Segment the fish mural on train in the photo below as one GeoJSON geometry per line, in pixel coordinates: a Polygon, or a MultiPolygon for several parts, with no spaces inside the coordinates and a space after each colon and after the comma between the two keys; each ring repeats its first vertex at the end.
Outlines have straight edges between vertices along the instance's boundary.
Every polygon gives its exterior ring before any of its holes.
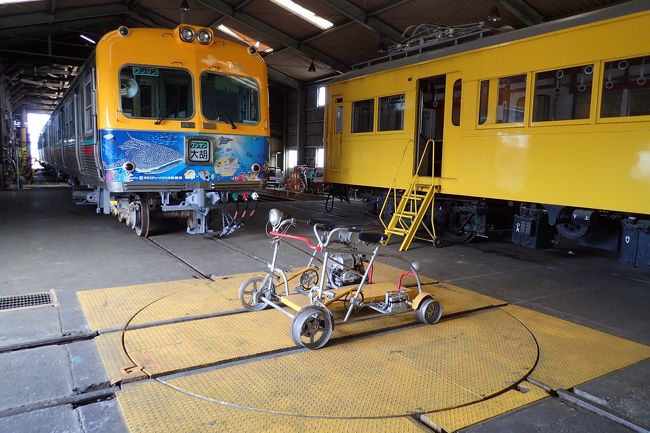
{"type": "Polygon", "coordinates": [[[262,155],[268,154],[268,138],[259,136],[248,136],[217,134],[204,134],[172,132],[140,131],[102,130],[102,152],[106,180],[117,182],[131,181],[136,182],[167,181],[171,182],[188,181],[196,182],[217,180],[238,182],[256,180],[263,180],[264,167],[266,158],[262,155]],[[210,141],[209,158],[204,161],[192,161],[186,157],[186,143],[194,138],[210,141]],[[128,162],[134,163],[133,171],[127,171],[124,164],[128,162]]]}

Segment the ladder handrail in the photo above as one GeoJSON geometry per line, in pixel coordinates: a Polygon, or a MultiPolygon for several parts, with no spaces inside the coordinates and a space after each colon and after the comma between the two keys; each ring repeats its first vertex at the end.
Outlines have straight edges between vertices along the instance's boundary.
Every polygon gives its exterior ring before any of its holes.
{"type": "MultiPolygon", "coordinates": [[[[393,179],[393,181],[387,193],[379,213],[379,219],[384,229],[388,228],[381,217],[386,207],[388,201],[392,192],[393,200],[393,209],[396,210],[397,208],[397,195],[396,180],[403,161],[406,150],[406,148],[401,159],[396,173],[393,179]]],[[[407,191],[411,191],[417,183],[419,178],[419,172],[430,144],[432,143],[435,145],[434,139],[430,138],[425,144],[424,149],[420,157],[415,174],[407,191]]]]}

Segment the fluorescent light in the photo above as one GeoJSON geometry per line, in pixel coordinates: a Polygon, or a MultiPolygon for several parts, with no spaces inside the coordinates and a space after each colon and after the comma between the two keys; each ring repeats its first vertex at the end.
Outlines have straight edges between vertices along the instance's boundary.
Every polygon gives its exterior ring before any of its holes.
{"type": "Polygon", "coordinates": [[[33,2],[37,0],[0,0],[0,5],[4,5],[18,3],[20,3],[33,2]]]}
{"type": "Polygon", "coordinates": [[[96,44],[96,41],[82,34],[80,34],[80,37],[85,40],[93,44],[96,44]]]}
{"type": "Polygon", "coordinates": [[[247,45],[256,47],[260,51],[267,53],[273,52],[273,49],[267,45],[248,36],[238,31],[232,29],[222,24],[217,27],[217,29],[226,34],[234,38],[247,44],[247,45]]]}
{"type": "Polygon", "coordinates": [[[313,12],[299,5],[291,0],[270,0],[274,3],[293,13],[310,22],[323,30],[330,29],[333,25],[333,23],[317,15],[313,12]]]}

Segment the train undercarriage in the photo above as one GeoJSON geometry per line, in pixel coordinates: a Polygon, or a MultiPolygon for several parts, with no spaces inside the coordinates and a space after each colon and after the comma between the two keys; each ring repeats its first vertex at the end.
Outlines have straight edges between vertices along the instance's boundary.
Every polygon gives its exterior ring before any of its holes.
{"type": "Polygon", "coordinates": [[[188,234],[204,234],[214,232],[213,227],[220,225],[219,236],[227,236],[242,228],[247,220],[257,211],[258,195],[255,191],[209,191],[202,188],[197,188],[191,191],[168,191],[140,192],[113,194],[100,186],[92,190],[73,188],[73,196],[78,204],[96,205],[96,213],[111,214],[116,216],[119,222],[123,222],[141,237],[148,237],[152,232],[153,222],[163,219],[177,219],[185,222],[188,234]]]}
{"type": "MultiPolygon", "coordinates": [[[[568,206],[463,197],[437,194],[433,205],[434,217],[432,221],[430,213],[423,219],[423,225],[434,225],[436,237],[434,245],[439,246],[467,243],[478,237],[503,240],[509,240],[518,245],[529,248],[546,248],[558,243],[563,238],[573,240],[579,245],[609,251],[619,251],[623,263],[644,267],[650,266],[650,217],[619,212],[580,208],[568,206]]],[[[368,213],[378,216],[387,225],[394,211],[392,204],[388,202],[383,214],[379,215],[386,191],[376,190],[366,190],[363,196],[367,205],[366,209],[368,213]]],[[[337,194],[345,196],[345,188],[339,186],[337,194]]]]}

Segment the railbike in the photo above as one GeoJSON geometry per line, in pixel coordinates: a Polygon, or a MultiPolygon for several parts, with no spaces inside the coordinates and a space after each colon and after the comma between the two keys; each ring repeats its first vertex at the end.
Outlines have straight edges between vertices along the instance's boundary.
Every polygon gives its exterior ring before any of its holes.
{"type": "Polygon", "coordinates": [[[209,231],[210,211],[221,210],[222,234],[228,234],[238,229],[255,211],[258,196],[254,191],[263,180],[268,156],[269,120],[267,74],[265,63],[254,48],[216,38],[211,29],[182,24],[175,29],[131,28],[122,27],[105,35],[98,43],[94,54],[83,66],[46,126],[39,142],[39,159],[72,177],[75,184],[90,189],[74,193],[81,200],[95,204],[98,213],[113,213],[142,236],[149,235],[151,215],[158,215],[185,219],[188,233],[204,233],[209,231]]]}
{"type": "Polygon", "coordinates": [[[348,323],[353,314],[359,314],[361,310],[369,310],[382,315],[393,315],[413,311],[420,322],[433,325],[439,321],[443,313],[443,308],[433,295],[425,290],[418,273],[419,264],[406,261],[403,257],[379,252],[384,237],[381,233],[361,231],[353,227],[337,226],[318,220],[303,221],[284,214],[277,209],[270,209],[268,223],[271,229],[267,234],[272,238],[273,254],[264,276],[253,277],[243,282],[239,290],[239,299],[246,310],[257,311],[272,307],[291,319],[290,333],[295,344],[310,349],[318,349],[326,345],[332,335],[335,324],[348,323]],[[276,263],[281,243],[296,241],[304,243],[312,252],[306,266],[287,272],[276,263]],[[401,273],[395,281],[374,281],[372,276],[377,257],[390,257],[404,262],[409,270],[401,273]],[[313,240],[307,237],[288,233],[291,228],[299,224],[312,226],[314,234],[313,240]]]}

